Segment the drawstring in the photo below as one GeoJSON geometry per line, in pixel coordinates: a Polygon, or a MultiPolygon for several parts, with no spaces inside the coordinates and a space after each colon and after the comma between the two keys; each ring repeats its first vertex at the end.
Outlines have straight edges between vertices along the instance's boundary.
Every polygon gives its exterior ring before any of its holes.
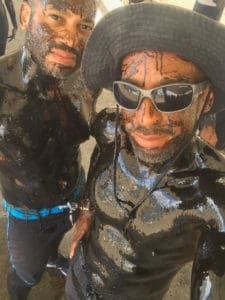
{"type": "Polygon", "coordinates": [[[117,200],[116,189],[116,167],[119,153],[121,144],[121,137],[122,136],[118,135],[119,120],[119,108],[117,104],[116,107],[116,115],[115,132],[115,145],[114,149],[113,164],[113,188],[115,197],[117,200]]]}

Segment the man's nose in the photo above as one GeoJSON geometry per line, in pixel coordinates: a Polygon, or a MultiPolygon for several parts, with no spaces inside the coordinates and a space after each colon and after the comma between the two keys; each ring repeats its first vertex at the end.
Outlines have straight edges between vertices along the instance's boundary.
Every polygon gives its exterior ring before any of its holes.
{"type": "Polygon", "coordinates": [[[160,124],[160,123],[162,119],[162,113],[156,109],[153,103],[152,103],[151,99],[147,98],[143,98],[141,103],[137,111],[136,112],[136,119],[139,124],[140,125],[146,127],[147,127],[155,125],[160,124]]]}
{"type": "Polygon", "coordinates": [[[68,46],[68,47],[72,48],[76,47],[79,43],[79,39],[77,30],[74,28],[70,28],[70,27],[68,28],[63,30],[59,33],[59,37],[60,41],[61,42],[68,46]]]}

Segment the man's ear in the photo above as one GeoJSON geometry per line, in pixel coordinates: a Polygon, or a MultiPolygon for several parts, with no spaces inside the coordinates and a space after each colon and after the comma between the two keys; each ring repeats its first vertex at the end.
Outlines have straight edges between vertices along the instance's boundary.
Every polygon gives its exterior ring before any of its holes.
{"type": "Polygon", "coordinates": [[[210,86],[205,90],[207,90],[206,94],[206,98],[204,108],[204,113],[206,113],[210,111],[213,105],[214,101],[214,94],[213,94],[211,86],[210,86]]]}
{"type": "Polygon", "coordinates": [[[25,30],[26,30],[28,26],[31,13],[31,9],[30,5],[26,2],[25,1],[23,2],[22,3],[20,7],[20,24],[22,29],[25,30]]]}

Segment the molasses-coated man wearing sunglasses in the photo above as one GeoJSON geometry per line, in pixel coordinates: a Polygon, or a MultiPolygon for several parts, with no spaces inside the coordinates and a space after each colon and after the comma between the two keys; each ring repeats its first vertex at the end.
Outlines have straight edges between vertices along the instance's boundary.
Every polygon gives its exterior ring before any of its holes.
{"type": "Polygon", "coordinates": [[[118,107],[116,111],[107,109],[99,114],[92,129],[98,139],[96,148],[92,157],[86,193],[76,227],[71,252],[72,262],[66,287],[68,299],[146,300],[175,299],[214,299],[219,300],[225,298],[225,236],[224,232],[225,208],[225,161],[220,152],[205,143],[197,136],[199,124],[207,114],[214,113],[225,106],[225,27],[202,15],[173,6],[149,3],[141,3],[120,8],[110,13],[98,23],[88,40],[82,63],[82,73],[88,87],[94,91],[104,87],[113,91],[118,107]],[[79,241],[87,231],[87,238],[79,241]]]}

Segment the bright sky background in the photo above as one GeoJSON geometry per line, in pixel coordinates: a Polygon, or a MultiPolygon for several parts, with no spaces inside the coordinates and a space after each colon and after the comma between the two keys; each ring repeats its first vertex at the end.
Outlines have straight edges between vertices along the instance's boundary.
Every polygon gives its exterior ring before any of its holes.
{"type": "MultiPolygon", "coordinates": [[[[157,2],[168,3],[174,5],[180,6],[188,9],[192,9],[194,5],[195,1],[196,0],[154,0],[157,2]]],[[[111,10],[123,5],[122,1],[120,0],[103,0],[103,1],[105,5],[108,9],[109,10],[111,10]]],[[[225,24],[225,10],[224,8],[224,13],[221,19],[221,22],[225,24]]],[[[96,21],[100,19],[101,18],[101,14],[99,11],[97,15],[96,21]]]]}

